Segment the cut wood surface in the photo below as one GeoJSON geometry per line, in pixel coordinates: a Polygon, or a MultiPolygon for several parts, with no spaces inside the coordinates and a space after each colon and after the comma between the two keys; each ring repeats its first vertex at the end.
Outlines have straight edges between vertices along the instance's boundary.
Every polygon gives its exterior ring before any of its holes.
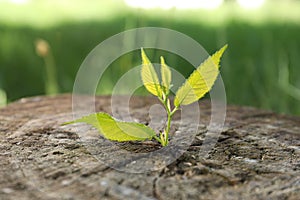
{"type": "MultiPolygon", "coordinates": [[[[118,166],[131,164],[133,168],[141,169],[155,160],[151,159],[145,161],[144,165],[127,162],[118,163],[122,156],[116,151],[116,147],[126,150],[132,154],[143,152],[157,151],[160,147],[154,142],[129,142],[120,144],[114,143],[110,146],[100,135],[91,149],[83,142],[73,126],[61,126],[61,123],[72,120],[72,95],[61,95],[54,97],[39,97],[25,98],[11,104],[0,110],[0,199],[125,199],[244,199],[286,199],[295,200],[300,198],[300,118],[296,117],[276,114],[271,112],[248,107],[228,106],[225,126],[216,144],[207,157],[200,157],[199,153],[210,117],[210,101],[199,102],[201,110],[200,128],[192,142],[182,154],[171,163],[155,171],[143,173],[130,173],[126,171],[118,171],[108,165],[118,166]],[[107,150],[106,154],[108,162],[103,162],[95,157],[94,153],[98,151],[101,157],[103,148],[107,150]]],[[[132,97],[130,105],[130,111],[134,119],[145,124],[149,124],[149,108],[157,102],[155,98],[149,97],[132,97]]],[[[109,96],[100,96],[96,98],[96,110],[111,113],[111,101],[109,96]]],[[[172,131],[184,136],[185,132],[180,133],[176,128],[176,123],[179,119],[175,117],[172,131]]],[[[93,128],[85,132],[93,138],[93,128]]],[[[163,112],[156,109],[157,115],[163,112]]]]}

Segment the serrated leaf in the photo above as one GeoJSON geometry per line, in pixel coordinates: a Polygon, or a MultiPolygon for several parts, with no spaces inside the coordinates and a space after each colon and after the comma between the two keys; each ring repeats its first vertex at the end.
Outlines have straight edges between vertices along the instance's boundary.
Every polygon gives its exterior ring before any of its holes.
{"type": "Polygon", "coordinates": [[[69,124],[83,122],[91,125],[98,129],[102,135],[106,138],[110,140],[122,142],[129,141],[142,141],[147,139],[151,139],[157,134],[150,127],[146,126],[143,124],[131,122],[125,122],[116,120],[106,113],[105,113],[99,112],[101,113],[95,113],[70,122],[65,123],[64,125],[69,124]]]}
{"type": "Polygon", "coordinates": [[[209,92],[213,85],[216,80],[219,73],[219,65],[221,57],[226,49],[227,45],[221,48],[221,49],[211,56],[200,65],[190,76],[186,81],[178,90],[175,97],[174,102],[174,104],[177,108],[181,105],[187,105],[192,103],[198,100],[202,97],[208,92],[209,92]]]}
{"type": "Polygon", "coordinates": [[[156,72],[151,62],[150,62],[143,49],[141,49],[142,62],[142,66],[141,75],[143,83],[147,90],[154,95],[160,97],[162,97],[162,89],[156,72]]]}
{"type": "Polygon", "coordinates": [[[167,93],[168,95],[170,87],[171,83],[171,72],[169,68],[166,64],[163,57],[162,56],[160,57],[161,63],[161,69],[162,83],[163,89],[166,95],[167,93]]]}

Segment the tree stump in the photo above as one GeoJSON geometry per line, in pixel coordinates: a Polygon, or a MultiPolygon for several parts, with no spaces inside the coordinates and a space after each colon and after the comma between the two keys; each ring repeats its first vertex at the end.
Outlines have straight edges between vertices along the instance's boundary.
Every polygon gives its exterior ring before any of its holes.
{"type": "MultiPolygon", "coordinates": [[[[72,119],[71,95],[62,95],[54,97],[36,97],[22,99],[0,110],[0,199],[171,199],[291,199],[299,199],[300,195],[300,136],[300,118],[277,114],[248,107],[228,106],[225,129],[221,134],[215,147],[206,158],[200,157],[198,153],[202,142],[202,134],[205,134],[205,126],[210,118],[210,104],[207,100],[200,102],[201,114],[201,121],[204,131],[198,132],[192,143],[182,155],[172,163],[157,171],[135,174],[115,170],[95,158],[82,143],[74,130],[66,128],[62,128],[60,124],[72,119]]],[[[156,99],[149,97],[134,97],[131,109],[133,114],[139,119],[145,123],[149,120],[147,116],[149,107],[156,99]]],[[[96,97],[96,110],[110,112],[110,97],[96,97]]],[[[132,146],[136,145],[147,146],[147,142],[135,144],[122,144],[132,146]]]]}

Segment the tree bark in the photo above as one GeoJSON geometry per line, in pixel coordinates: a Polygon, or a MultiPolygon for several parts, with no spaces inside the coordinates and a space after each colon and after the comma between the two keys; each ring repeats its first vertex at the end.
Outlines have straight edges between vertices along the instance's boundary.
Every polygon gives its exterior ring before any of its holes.
{"type": "MultiPolygon", "coordinates": [[[[61,95],[54,97],[37,97],[21,99],[0,110],[0,199],[252,199],[299,199],[300,195],[300,118],[291,116],[275,114],[271,112],[248,107],[228,106],[225,127],[208,157],[200,157],[199,153],[210,117],[210,101],[200,101],[201,115],[200,128],[194,139],[183,154],[171,163],[155,171],[144,173],[130,173],[113,169],[109,165],[119,166],[130,164],[139,169],[158,160],[152,158],[145,160],[144,166],[127,161],[118,163],[122,156],[117,153],[120,148],[132,153],[151,152],[162,148],[154,141],[118,143],[109,143],[98,134],[97,140],[88,140],[93,143],[92,152],[81,139],[73,125],[61,127],[61,124],[72,119],[72,95],[61,95]],[[95,152],[102,156],[105,148],[108,163],[102,162],[95,157],[95,152]],[[115,155],[110,157],[110,151],[115,155]]],[[[132,97],[130,105],[130,111],[133,117],[140,122],[148,124],[150,119],[148,113],[151,105],[158,103],[155,98],[147,97],[132,97]]],[[[110,113],[110,97],[106,96],[96,97],[96,110],[110,113]]],[[[170,131],[185,135],[175,128],[180,116],[175,117],[174,121],[175,127],[170,131]]],[[[93,127],[85,131],[91,138],[95,138],[93,127]]]]}

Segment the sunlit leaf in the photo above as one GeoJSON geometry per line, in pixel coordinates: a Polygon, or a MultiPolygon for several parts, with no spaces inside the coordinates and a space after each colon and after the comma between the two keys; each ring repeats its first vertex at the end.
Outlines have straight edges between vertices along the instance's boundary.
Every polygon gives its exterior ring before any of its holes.
{"type": "Polygon", "coordinates": [[[148,139],[152,139],[155,135],[156,133],[151,128],[146,126],[142,124],[131,122],[124,122],[116,120],[109,115],[105,113],[99,112],[101,113],[95,113],[70,122],[65,123],[64,125],[68,124],[77,123],[81,122],[89,124],[95,127],[99,130],[101,135],[110,140],[122,142],[127,141],[142,141],[148,139]]]}
{"type": "Polygon", "coordinates": [[[213,85],[216,80],[219,73],[219,65],[221,57],[226,49],[227,45],[221,48],[221,49],[211,56],[200,65],[190,76],[186,81],[178,90],[175,97],[174,102],[174,104],[177,108],[181,105],[187,105],[192,103],[198,100],[202,97],[208,92],[209,92],[213,85]]]}
{"type": "Polygon", "coordinates": [[[158,77],[152,64],[149,60],[145,53],[143,49],[141,49],[142,62],[142,66],[141,75],[143,83],[147,90],[154,95],[160,97],[162,97],[162,90],[158,77]]]}
{"type": "Polygon", "coordinates": [[[161,72],[162,80],[162,84],[165,94],[168,94],[169,92],[170,87],[171,83],[171,72],[169,68],[166,64],[163,57],[162,56],[160,57],[161,61],[161,72]]]}

